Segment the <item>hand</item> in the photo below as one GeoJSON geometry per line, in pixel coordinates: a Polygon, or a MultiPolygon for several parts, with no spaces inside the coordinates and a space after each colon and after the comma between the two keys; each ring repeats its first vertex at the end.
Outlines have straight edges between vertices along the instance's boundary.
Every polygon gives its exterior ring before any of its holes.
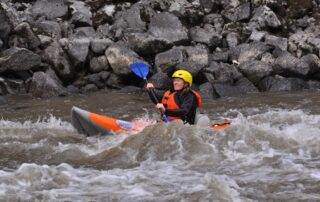
{"type": "Polygon", "coordinates": [[[147,83],[146,88],[149,92],[150,91],[153,89],[154,89],[154,85],[151,83],[147,83]]]}
{"type": "Polygon", "coordinates": [[[156,108],[161,110],[161,111],[165,112],[166,109],[165,108],[163,104],[162,103],[158,103],[156,106],[156,108]]]}

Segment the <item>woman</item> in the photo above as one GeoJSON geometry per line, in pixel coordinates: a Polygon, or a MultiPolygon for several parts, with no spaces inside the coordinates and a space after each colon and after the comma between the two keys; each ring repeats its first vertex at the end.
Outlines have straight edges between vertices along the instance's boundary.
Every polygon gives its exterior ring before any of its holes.
{"type": "Polygon", "coordinates": [[[162,111],[166,115],[169,120],[181,119],[186,123],[193,124],[195,123],[195,119],[197,108],[201,107],[202,101],[200,94],[195,91],[190,89],[190,87],[192,84],[192,75],[188,71],[184,70],[177,70],[172,74],[173,82],[173,88],[165,92],[161,99],[161,103],[158,103],[152,95],[154,87],[153,83],[148,83],[146,87],[149,93],[151,100],[156,104],[156,108],[162,111]]]}

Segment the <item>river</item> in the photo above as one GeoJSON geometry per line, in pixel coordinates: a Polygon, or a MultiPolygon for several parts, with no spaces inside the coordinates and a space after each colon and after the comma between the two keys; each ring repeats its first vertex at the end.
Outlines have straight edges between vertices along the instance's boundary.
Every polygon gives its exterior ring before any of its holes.
{"type": "Polygon", "coordinates": [[[184,125],[180,122],[158,123],[147,127],[139,133],[132,135],[128,134],[88,137],[78,133],[70,124],[70,108],[74,106],[125,120],[157,118],[158,114],[148,99],[146,94],[125,94],[101,92],[87,95],[80,95],[47,99],[39,99],[24,95],[7,97],[8,104],[0,106],[0,192],[0,201],[320,201],[320,91],[305,91],[286,93],[263,93],[248,95],[244,97],[226,98],[204,101],[204,109],[212,119],[232,119],[232,125],[223,131],[214,131],[206,128],[184,125]]]}

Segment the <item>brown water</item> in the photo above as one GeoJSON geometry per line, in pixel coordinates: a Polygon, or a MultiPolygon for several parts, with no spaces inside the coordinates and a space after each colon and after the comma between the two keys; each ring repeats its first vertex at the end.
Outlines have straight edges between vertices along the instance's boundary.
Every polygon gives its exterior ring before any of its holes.
{"type": "Polygon", "coordinates": [[[98,93],[48,99],[37,99],[27,96],[8,96],[8,104],[0,107],[0,177],[0,201],[173,201],[320,201],[320,91],[306,91],[292,93],[264,93],[249,95],[245,97],[204,100],[204,109],[212,119],[230,118],[233,124],[226,131],[218,132],[194,126],[186,126],[179,122],[167,124],[161,123],[148,127],[140,133],[134,135],[122,134],[113,136],[87,137],[77,133],[70,123],[70,110],[73,105],[87,110],[126,120],[140,118],[159,117],[157,112],[145,94],[136,94],[98,93]]]}

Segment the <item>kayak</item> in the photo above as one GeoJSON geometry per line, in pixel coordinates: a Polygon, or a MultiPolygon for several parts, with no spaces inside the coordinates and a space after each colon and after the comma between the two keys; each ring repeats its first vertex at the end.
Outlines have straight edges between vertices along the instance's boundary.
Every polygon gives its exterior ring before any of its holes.
{"type": "MultiPolygon", "coordinates": [[[[144,128],[149,125],[155,124],[157,122],[154,120],[134,120],[130,122],[118,119],[87,111],[80,108],[73,106],[71,112],[71,117],[72,125],[76,128],[79,133],[85,134],[89,136],[125,133],[136,133],[140,131],[144,128]]],[[[208,127],[214,130],[222,130],[228,127],[232,123],[229,121],[223,120],[225,121],[216,122],[212,124],[208,127]]]]}

